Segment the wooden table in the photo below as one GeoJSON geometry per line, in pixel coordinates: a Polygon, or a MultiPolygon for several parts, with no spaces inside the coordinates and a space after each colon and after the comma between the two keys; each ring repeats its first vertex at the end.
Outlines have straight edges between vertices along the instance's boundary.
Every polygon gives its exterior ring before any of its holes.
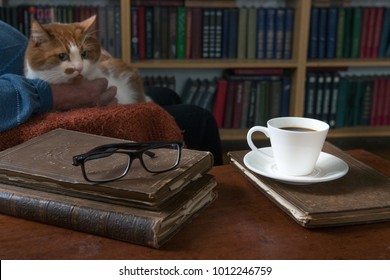
{"type": "MultiPolygon", "coordinates": [[[[70,230],[20,219],[0,214],[0,259],[7,259],[385,259],[390,260],[390,222],[317,229],[306,229],[300,226],[256,189],[230,165],[214,167],[211,173],[216,176],[218,183],[219,198],[208,208],[183,229],[160,249],[153,249],[70,230]]],[[[349,151],[353,156],[390,176],[390,162],[362,150],[349,151]]]]}

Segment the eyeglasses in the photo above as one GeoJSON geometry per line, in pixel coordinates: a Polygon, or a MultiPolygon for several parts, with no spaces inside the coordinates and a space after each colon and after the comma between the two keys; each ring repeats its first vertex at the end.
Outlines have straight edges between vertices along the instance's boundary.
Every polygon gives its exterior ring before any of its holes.
{"type": "Polygon", "coordinates": [[[118,143],[99,146],[83,154],[77,155],[73,157],[73,165],[81,167],[84,178],[90,182],[98,183],[114,181],[124,177],[128,172],[134,160],[138,159],[145,170],[152,173],[162,173],[173,169],[177,167],[180,161],[183,142],[146,142],[140,143],[132,142],[130,143],[118,143]]]}

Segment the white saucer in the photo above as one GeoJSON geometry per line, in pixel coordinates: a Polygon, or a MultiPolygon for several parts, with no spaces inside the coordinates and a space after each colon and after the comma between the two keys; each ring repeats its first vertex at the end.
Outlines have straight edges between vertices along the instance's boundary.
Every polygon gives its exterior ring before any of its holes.
{"type": "Polygon", "coordinates": [[[244,164],[252,171],[258,174],[286,183],[291,184],[304,185],[309,184],[329,181],[337,179],[345,175],[349,169],[348,165],[342,160],[335,156],[322,152],[321,153],[314,169],[311,174],[304,176],[292,176],[280,174],[273,159],[272,147],[260,148],[262,153],[256,153],[252,151],[248,153],[244,156],[244,164]],[[262,155],[264,153],[267,155],[262,155]]]}

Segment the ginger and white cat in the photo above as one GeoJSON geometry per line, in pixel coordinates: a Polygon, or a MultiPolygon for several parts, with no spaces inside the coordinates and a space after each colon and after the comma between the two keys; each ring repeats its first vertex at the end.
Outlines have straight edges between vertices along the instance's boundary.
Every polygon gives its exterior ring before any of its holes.
{"type": "Polygon", "coordinates": [[[25,74],[27,78],[36,79],[41,79],[53,84],[64,83],[71,82],[80,78],[84,78],[90,80],[103,77],[108,80],[108,86],[116,86],[118,103],[123,104],[131,104],[149,101],[144,92],[143,82],[140,75],[137,70],[131,67],[119,59],[116,59],[107,54],[102,50],[98,41],[94,36],[95,31],[94,29],[96,16],[93,16],[79,23],[63,24],[59,23],[41,24],[36,21],[32,21],[31,30],[31,34],[25,56],[25,74]]]}

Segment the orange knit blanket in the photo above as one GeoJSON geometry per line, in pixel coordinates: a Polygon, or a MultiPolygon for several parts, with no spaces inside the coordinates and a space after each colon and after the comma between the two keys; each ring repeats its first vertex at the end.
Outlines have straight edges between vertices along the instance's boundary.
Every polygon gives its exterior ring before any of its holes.
{"type": "Polygon", "coordinates": [[[0,133],[0,151],[28,140],[57,128],[61,128],[94,134],[135,141],[171,141],[182,140],[182,136],[181,132],[172,116],[159,106],[153,103],[143,103],[144,104],[110,106],[80,109],[64,112],[55,112],[43,114],[32,118],[24,124],[7,131],[0,133]]]}

